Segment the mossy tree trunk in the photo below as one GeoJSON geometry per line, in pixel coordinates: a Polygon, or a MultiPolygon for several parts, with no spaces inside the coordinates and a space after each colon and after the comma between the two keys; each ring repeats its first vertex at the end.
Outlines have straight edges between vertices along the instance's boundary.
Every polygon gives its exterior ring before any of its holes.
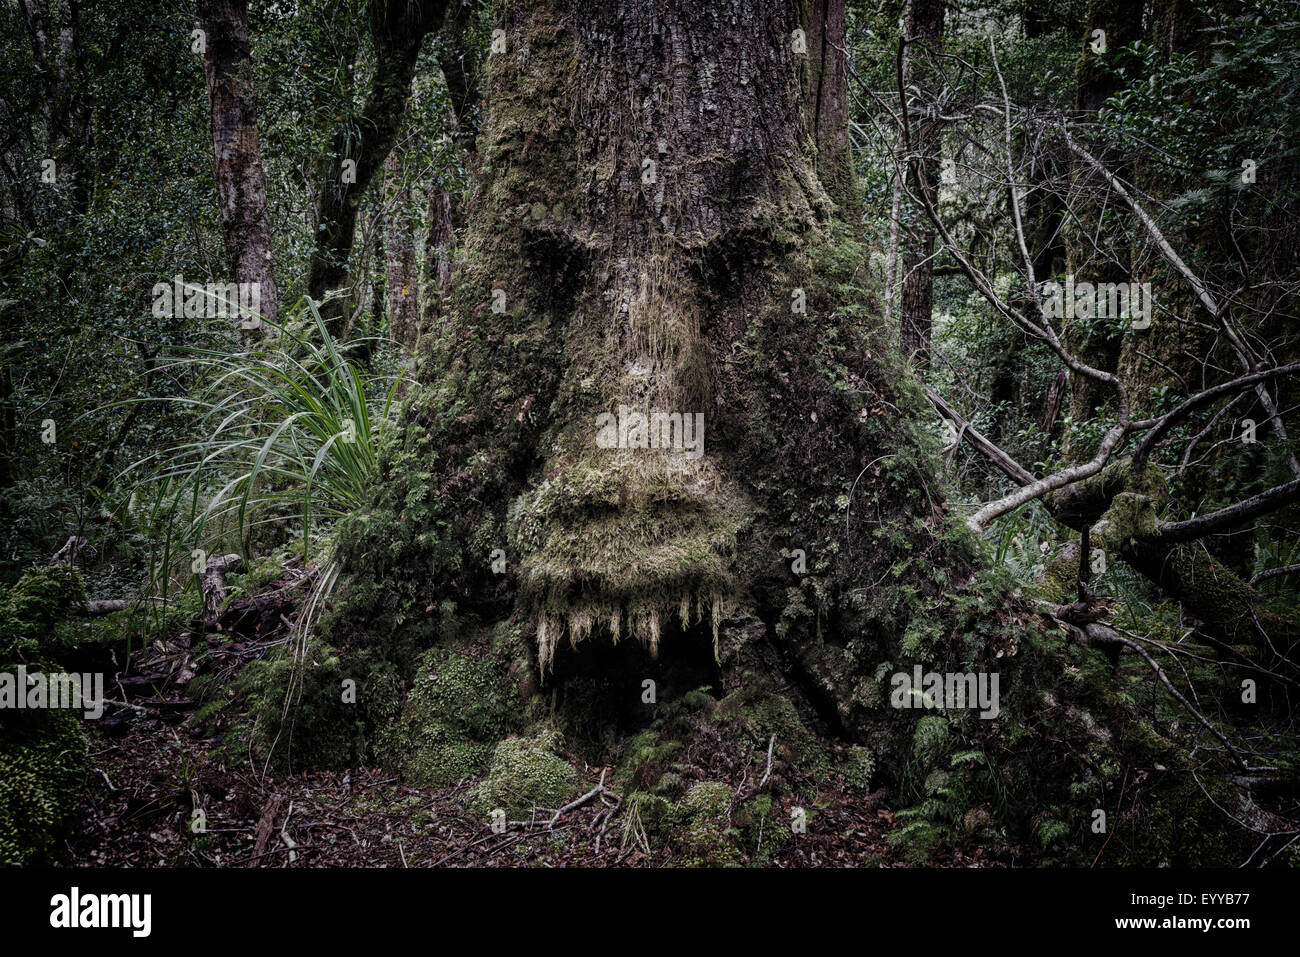
{"type": "MultiPolygon", "coordinates": [[[[483,59],[475,52],[476,38],[480,8],[477,4],[464,3],[450,10],[439,50],[439,65],[448,91],[451,108],[447,116],[448,132],[461,153],[461,162],[466,170],[477,168],[476,145],[482,110],[480,73],[483,59]]],[[[427,311],[434,319],[441,308],[441,299],[449,289],[452,259],[457,234],[464,226],[464,190],[459,183],[452,184],[439,179],[430,186],[428,193],[428,230],[425,241],[426,254],[424,272],[430,306],[427,311]]]]}
{"type": "Polygon", "coordinates": [[[639,701],[644,680],[685,660],[712,662],[694,674],[724,692],[753,681],[778,690],[823,730],[866,737],[879,715],[882,661],[943,661],[958,632],[948,595],[969,580],[967,544],[949,526],[926,442],[911,428],[918,397],[898,372],[896,334],[884,328],[863,249],[850,226],[858,217],[845,136],[842,4],[744,1],[611,4],[590,0],[502,3],[487,72],[487,109],[478,141],[481,180],[440,322],[422,338],[414,386],[381,462],[382,486],[373,507],[347,521],[340,536],[343,576],[325,636],[357,660],[384,661],[392,683],[409,680],[417,654],[457,634],[514,621],[523,651],[512,668],[523,694],[554,689],[557,709],[576,699],[579,674],[616,700],[639,701]],[[600,416],[622,408],[703,418],[702,448],[602,448],[600,416]]]}

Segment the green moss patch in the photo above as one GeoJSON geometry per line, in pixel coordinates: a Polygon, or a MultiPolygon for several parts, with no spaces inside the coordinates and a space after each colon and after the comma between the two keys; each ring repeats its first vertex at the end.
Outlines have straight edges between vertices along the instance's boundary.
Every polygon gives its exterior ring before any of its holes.
{"type": "Polygon", "coordinates": [[[80,573],[74,568],[60,564],[30,569],[8,590],[0,594],[0,663],[20,657],[30,658],[43,648],[48,649],[54,637],[57,623],[61,621],[72,607],[86,602],[86,595],[80,573]]]}
{"type": "Polygon", "coordinates": [[[530,737],[514,737],[501,741],[494,750],[488,775],[471,793],[470,807],[485,815],[498,808],[505,810],[509,817],[517,818],[539,810],[553,812],[577,795],[579,784],[578,777],[571,764],[557,753],[562,741],[556,732],[546,729],[530,737]]]}
{"type": "Polygon", "coordinates": [[[745,864],[745,857],[739,846],[739,830],[732,824],[730,813],[734,790],[726,785],[716,781],[702,781],[693,786],[677,805],[676,813],[685,833],[684,864],[691,867],[735,867],[745,864]]]}
{"type": "Polygon", "coordinates": [[[414,784],[438,787],[456,783],[468,775],[482,773],[487,767],[499,740],[519,727],[521,708],[518,694],[500,660],[489,653],[474,653],[469,649],[440,647],[429,650],[419,661],[399,726],[380,745],[381,754],[399,765],[405,778],[414,784]]]}
{"type": "Polygon", "coordinates": [[[59,710],[0,712],[0,865],[27,865],[41,862],[48,857],[58,839],[71,823],[85,766],[86,738],[77,714],[59,710]]]}

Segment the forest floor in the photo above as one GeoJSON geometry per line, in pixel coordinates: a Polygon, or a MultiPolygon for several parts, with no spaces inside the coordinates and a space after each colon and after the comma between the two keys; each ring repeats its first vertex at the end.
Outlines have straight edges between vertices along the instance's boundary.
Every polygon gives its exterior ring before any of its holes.
{"type": "MultiPolygon", "coordinates": [[[[624,839],[621,817],[615,816],[603,835],[593,826],[601,805],[595,800],[565,815],[548,830],[549,809],[538,809],[537,827],[494,833],[486,821],[466,810],[461,800],[476,779],[438,790],[407,786],[382,769],[362,768],[347,772],[314,772],[259,779],[255,774],[204,763],[207,743],[166,722],[147,718],[122,740],[98,742],[79,814],[80,826],[55,862],[61,866],[140,867],[175,866],[349,867],[506,866],[672,866],[675,856],[670,842],[649,848],[624,839]],[[206,808],[206,832],[190,833],[192,806],[196,801],[206,808]],[[189,759],[193,774],[184,782],[176,769],[189,759]]],[[[775,866],[897,866],[905,863],[887,839],[892,814],[873,799],[829,791],[819,794],[806,836],[786,844],[769,863],[775,866]]],[[[588,768],[589,787],[595,787],[602,769],[588,768]]]]}
{"type": "MultiPolygon", "coordinates": [[[[223,613],[221,630],[157,640],[131,653],[130,677],[120,677],[104,718],[94,724],[75,829],[51,863],[65,867],[357,867],[673,866],[685,860],[670,836],[651,842],[625,826],[626,814],[602,815],[607,807],[594,799],[565,813],[549,828],[552,809],[537,809],[531,827],[512,822],[502,834],[465,806],[476,776],[442,789],[414,787],[381,767],[264,776],[246,761],[231,761],[214,732],[191,720],[199,705],[188,692],[196,671],[229,675],[285,638],[287,589],[280,583],[265,596],[234,601],[223,613]],[[195,823],[196,809],[202,809],[202,830],[195,823]]],[[[891,867],[915,865],[889,838],[894,816],[881,790],[867,795],[835,777],[828,782],[792,781],[799,786],[773,799],[773,821],[789,821],[797,803],[809,806],[807,831],[762,859],[768,867],[891,867]]],[[[995,856],[978,846],[950,849],[928,862],[932,866],[971,867],[1033,864],[1012,849],[995,856]]],[[[724,768],[736,764],[732,755],[693,755],[693,759],[725,781],[724,768]]],[[[584,794],[613,768],[582,767],[584,794]]]]}
{"type": "MultiPolygon", "coordinates": [[[[262,777],[247,769],[231,770],[212,757],[212,741],[186,728],[184,708],[164,708],[128,722],[121,736],[95,735],[90,752],[90,764],[77,818],[79,825],[54,862],[59,866],[120,867],[196,866],[323,867],[530,866],[673,866],[675,854],[670,842],[648,849],[625,836],[619,815],[602,835],[593,826],[602,805],[593,801],[566,814],[548,830],[549,812],[538,809],[538,827],[494,833],[480,815],[471,815],[462,802],[475,778],[438,790],[409,786],[381,768],[262,777]],[[193,808],[205,809],[204,833],[191,833],[193,808]]],[[[878,793],[866,796],[834,786],[818,791],[806,834],[785,844],[769,866],[905,866],[909,863],[888,839],[893,817],[878,793]]],[[[987,859],[978,847],[969,856],[958,850],[932,864],[961,867],[1013,864],[987,859]]],[[[605,769],[589,767],[585,777],[593,788],[605,769]]],[[[795,806],[788,794],[782,804],[795,806]]]]}

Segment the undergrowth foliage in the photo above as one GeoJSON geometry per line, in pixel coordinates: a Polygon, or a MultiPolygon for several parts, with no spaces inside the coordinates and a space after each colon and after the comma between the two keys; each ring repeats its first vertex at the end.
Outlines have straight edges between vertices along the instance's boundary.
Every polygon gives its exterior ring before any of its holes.
{"type": "Polygon", "coordinates": [[[296,536],[306,559],[320,530],[367,501],[377,469],[377,451],[400,377],[367,373],[331,336],[315,303],[307,298],[291,318],[257,348],[233,354],[208,350],[183,350],[162,365],[162,371],[195,383],[189,394],[166,400],[191,417],[197,438],[165,448],[132,464],[123,475],[133,488],[127,508],[130,518],[147,530],[156,545],[156,586],[166,595],[166,576],[183,564],[199,572],[204,557],[231,546],[251,556],[252,550],[296,536]]]}

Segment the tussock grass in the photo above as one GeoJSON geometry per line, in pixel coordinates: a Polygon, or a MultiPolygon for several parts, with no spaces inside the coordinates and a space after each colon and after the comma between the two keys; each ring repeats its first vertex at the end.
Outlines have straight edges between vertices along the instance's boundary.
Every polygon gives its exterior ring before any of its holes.
{"type": "Polygon", "coordinates": [[[118,479],[131,489],[130,515],[154,545],[152,591],[166,597],[178,571],[185,582],[193,550],[214,554],[232,547],[251,559],[255,540],[275,543],[298,538],[305,560],[311,555],[314,534],[368,500],[377,474],[379,440],[387,423],[398,380],[365,374],[332,339],[314,302],[305,300],[276,332],[246,351],[229,353],[208,349],[186,349],[159,364],[159,373],[193,384],[187,395],[142,401],[166,402],[190,420],[192,437],[163,448],[129,466],[118,479]]]}

